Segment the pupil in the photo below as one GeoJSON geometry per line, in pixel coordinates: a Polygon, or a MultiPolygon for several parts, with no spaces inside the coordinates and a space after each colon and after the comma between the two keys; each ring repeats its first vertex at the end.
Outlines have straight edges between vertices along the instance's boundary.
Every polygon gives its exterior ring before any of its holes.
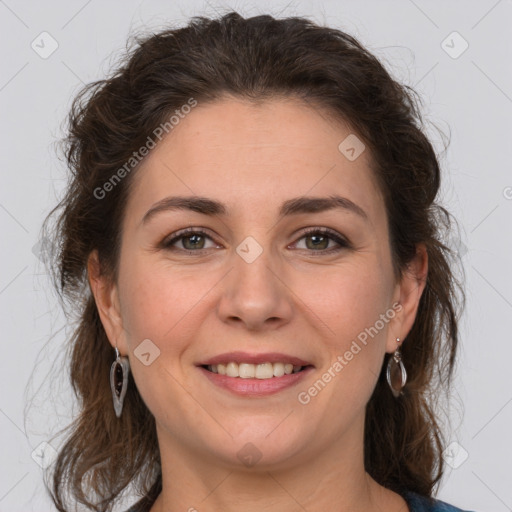
{"type": "Polygon", "coordinates": [[[197,247],[198,247],[199,244],[197,243],[201,240],[197,240],[203,237],[200,235],[192,235],[187,237],[184,240],[188,242],[194,240],[191,244],[192,248],[197,247]]]}
{"type": "Polygon", "coordinates": [[[327,237],[326,237],[322,235],[310,235],[309,239],[314,240],[317,242],[313,241],[313,247],[318,247],[318,246],[324,242],[324,246],[321,247],[324,248],[325,248],[325,241],[328,241],[327,237]]]}

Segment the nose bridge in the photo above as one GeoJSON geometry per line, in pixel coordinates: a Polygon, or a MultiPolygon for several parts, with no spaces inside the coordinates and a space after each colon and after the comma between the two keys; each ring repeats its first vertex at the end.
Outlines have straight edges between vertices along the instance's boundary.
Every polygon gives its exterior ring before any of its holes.
{"type": "Polygon", "coordinates": [[[236,247],[236,255],[233,255],[234,271],[238,285],[235,290],[240,294],[244,295],[247,290],[242,290],[243,286],[257,290],[270,292],[275,285],[270,282],[275,280],[275,273],[276,261],[272,261],[271,253],[271,249],[269,245],[263,246],[252,237],[248,237],[236,247]]]}
{"type": "Polygon", "coordinates": [[[219,313],[223,321],[231,321],[236,320],[245,324],[247,328],[252,329],[262,328],[266,323],[286,322],[291,314],[290,298],[285,285],[281,282],[279,269],[280,265],[278,260],[272,257],[272,251],[269,246],[261,244],[253,237],[249,236],[244,239],[236,248],[232,256],[233,260],[233,267],[226,280],[219,309],[219,313]]]}

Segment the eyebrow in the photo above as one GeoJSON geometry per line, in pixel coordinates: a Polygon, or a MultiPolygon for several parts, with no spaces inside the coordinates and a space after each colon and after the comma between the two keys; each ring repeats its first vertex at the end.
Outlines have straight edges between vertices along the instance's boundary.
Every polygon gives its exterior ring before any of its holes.
{"type": "MultiPolygon", "coordinates": [[[[368,222],[368,216],[364,210],[350,199],[336,195],[332,195],[328,197],[309,197],[305,196],[290,199],[284,202],[281,207],[279,212],[279,216],[287,216],[308,213],[313,213],[322,212],[335,209],[340,209],[357,215],[368,222]]],[[[166,211],[184,210],[188,210],[210,216],[223,215],[227,215],[228,209],[225,204],[209,198],[197,196],[174,196],[164,198],[153,205],[144,215],[140,224],[145,224],[158,213],[166,211]]]]}

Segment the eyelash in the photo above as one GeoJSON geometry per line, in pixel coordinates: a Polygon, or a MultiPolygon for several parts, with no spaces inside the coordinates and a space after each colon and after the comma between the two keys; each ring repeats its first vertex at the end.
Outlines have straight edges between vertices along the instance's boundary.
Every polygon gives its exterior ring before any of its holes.
{"type": "MultiPolygon", "coordinates": [[[[316,250],[302,249],[314,253],[319,253],[319,255],[330,254],[338,252],[344,249],[350,249],[352,246],[348,241],[337,234],[337,232],[328,228],[320,228],[312,227],[305,230],[298,239],[296,243],[303,238],[314,234],[326,236],[340,245],[337,247],[315,251],[316,250]]],[[[215,241],[206,231],[200,228],[195,228],[191,227],[177,232],[172,238],[164,240],[161,245],[162,248],[168,250],[178,250],[186,254],[197,255],[208,249],[200,249],[196,250],[180,249],[173,248],[172,245],[181,239],[186,238],[192,235],[200,235],[205,236],[213,241],[215,241]]]]}

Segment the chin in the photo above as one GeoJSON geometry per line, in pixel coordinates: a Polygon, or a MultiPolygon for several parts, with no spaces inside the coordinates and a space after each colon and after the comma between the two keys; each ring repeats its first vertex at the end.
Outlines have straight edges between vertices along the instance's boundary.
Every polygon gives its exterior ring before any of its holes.
{"type": "Polygon", "coordinates": [[[227,440],[220,440],[212,445],[212,450],[224,463],[239,469],[245,467],[249,470],[256,471],[267,471],[274,470],[295,464],[299,454],[306,451],[312,440],[301,439],[300,434],[296,428],[291,428],[282,417],[266,417],[263,422],[253,418],[247,418],[247,422],[238,422],[237,429],[228,430],[232,436],[227,440]]]}

